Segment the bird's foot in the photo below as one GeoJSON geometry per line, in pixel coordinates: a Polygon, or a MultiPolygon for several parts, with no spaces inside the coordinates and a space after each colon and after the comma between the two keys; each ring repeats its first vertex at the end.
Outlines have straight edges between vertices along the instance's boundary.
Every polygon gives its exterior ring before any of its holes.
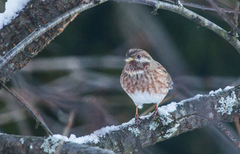
{"type": "Polygon", "coordinates": [[[140,121],[143,119],[140,119],[138,114],[136,114],[135,117],[135,123],[138,125],[140,125],[140,121]]]}
{"type": "Polygon", "coordinates": [[[151,116],[153,120],[154,119],[155,119],[157,115],[160,116],[158,112],[158,108],[156,108],[151,116]]]}

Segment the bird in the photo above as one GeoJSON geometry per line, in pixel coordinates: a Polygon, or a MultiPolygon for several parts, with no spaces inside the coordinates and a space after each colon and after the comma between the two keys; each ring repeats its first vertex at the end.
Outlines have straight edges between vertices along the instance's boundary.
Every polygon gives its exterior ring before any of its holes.
{"type": "Polygon", "coordinates": [[[153,119],[155,119],[157,113],[159,116],[158,110],[158,106],[165,97],[170,89],[172,89],[173,82],[170,75],[162,65],[158,62],[153,59],[148,52],[142,49],[135,48],[133,49],[129,49],[126,54],[126,58],[124,59],[126,62],[123,70],[120,77],[120,84],[123,89],[128,95],[132,100],[136,106],[135,123],[140,124],[140,120],[138,113],[138,107],[140,110],[143,106],[143,104],[148,104],[153,103],[157,105],[152,115],[153,119]]]}

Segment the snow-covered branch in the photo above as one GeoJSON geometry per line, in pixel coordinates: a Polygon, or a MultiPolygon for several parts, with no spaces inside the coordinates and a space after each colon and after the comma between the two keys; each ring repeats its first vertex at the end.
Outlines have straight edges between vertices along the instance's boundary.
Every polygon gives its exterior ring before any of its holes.
{"type": "Polygon", "coordinates": [[[97,154],[113,154],[113,152],[109,150],[85,145],[81,145],[76,143],[71,142],[67,142],[63,143],[63,142],[53,137],[45,138],[47,137],[40,137],[24,136],[10,135],[1,133],[0,136],[0,145],[1,153],[45,153],[54,154],[59,152],[64,153],[73,154],[77,153],[82,154],[86,153],[97,154]]]}
{"type": "MultiPolygon", "coordinates": [[[[203,127],[207,125],[222,122],[230,122],[234,121],[234,117],[239,117],[240,111],[239,102],[240,86],[212,92],[207,95],[198,95],[193,98],[182,101],[178,103],[174,102],[168,105],[159,108],[160,116],[152,120],[149,115],[142,117],[141,125],[136,125],[133,120],[118,126],[111,126],[100,129],[89,135],[81,137],[77,137],[72,135],[68,138],[60,135],[56,135],[48,137],[29,137],[0,134],[0,147],[9,153],[16,153],[13,151],[25,151],[25,153],[29,153],[34,150],[41,152],[56,152],[57,150],[74,152],[88,150],[98,153],[111,153],[111,151],[118,153],[128,153],[134,151],[138,151],[147,146],[169,139],[182,133],[194,130],[194,129],[203,127]],[[103,149],[109,149],[109,152],[103,149]],[[65,141],[62,145],[62,141],[65,141]]],[[[11,18],[12,20],[4,22],[4,26],[0,24],[0,66],[2,67],[0,73],[0,81],[4,83],[12,77],[14,73],[21,69],[49,43],[64,30],[67,25],[75,18],[77,14],[81,12],[109,0],[97,0],[93,1],[83,0],[73,0],[69,4],[62,0],[53,1],[49,0],[47,1],[25,1],[24,9],[16,11],[11,18]],[[40,15],[42,19],[35,18],[40,15]],[[54,6],[48,4],[54,3],[54,6]]],[[[112,1],[135,3],[152,6],[155,10],[162,9],[177,13],[216,33],[230,43],[236,50],[240,52],[240,45],[239,40],[217,25],[203,17],[189,10],[182,6],[154,0],[114,0],[112,1]]],[[[79,68],[79,63],[77,62],[77,67],[68,68],[65,61],[66,70],[79,68]]],[[[63,67],[60,67],[52,69],[63,69],[63,67]]],[[[68,60],[73,63],[72,59],[68,60]]],[[[114,85],[109,82],[111,86],[114,85]]],[[[82,62],[85,60],[79,60],[82,62]]]]}
{"type": "Polygon", "coordinates": [[[144,117],[140,117],[143,119],[140,125],[136,125],[133,119],[130,121],[119,126],[114,126],[103,128],[99,130],[88,136],[78,138],[70,137],[70,139],[63,137],[55,136],[66,141],[70,141],[83,143],[88,145],[97,146],[104,148],[110,149],[117,153],[121,153],[123,152],[128,153],[132,151],[139,151],[143,148],[147,146],[155,144],[157,142],[166,140],[185,132],[191,131],[198,128],[201,128],[207,125],[212,124],[215,122],[230,122],[234,121],[234,116],[240,116],[240,104],[239,102],[240,86],[236,87],[227,87],[223,90],[220,89],[214,92],[210,92],[209,95],[198,95],[192,98],[188,99],[182,101],[177,103],[173,102],[165,106],[160,107],[159,110],[160,116],[153,120],[150,118],[150,114],[144,117]]]}
{"type": "Polygon", "coordinates": [[[69,153],[73,152],[81,151],[82,148],[95,150],[107,149],[112,151],[105,152],[126,153],[141,151],[142,148],[152,145],[158,142],[166,140],[177,136],[182,133],[191,131],[198,128],[201,128],[207,125],[216,124],[223,122],[230,122],[234,121],[234,117],[240,117],[240,86],[235,87],[226,87],[224,90],[220,89],[215,91],[211,91],[208,95],[196,95],[195,97],[187,99],[177,103],[173,102],[167,105],[159,107],[160,116],[153,120],[150,118],[150,114],[140,118],[142,119],[140,125],[136,125],[133,119],[118,126],[108,126],[96,131],[92,134],[81,137],[77,137],[73,134],[69,138],[64,136],[58,135],[49,136],[48,138],[44,137],[30,137],[16,136],[4,134],[0,134],[0,142],[2,146],[8,150],[12,150],[15,148],[21,148],[21,150],[37,150],[44,151],[49,153],[54,152],[61,146],[61,150],[64,152],[68,151],[69,153]],[[11,142],[12,139],[15,142],[11,142]]]}

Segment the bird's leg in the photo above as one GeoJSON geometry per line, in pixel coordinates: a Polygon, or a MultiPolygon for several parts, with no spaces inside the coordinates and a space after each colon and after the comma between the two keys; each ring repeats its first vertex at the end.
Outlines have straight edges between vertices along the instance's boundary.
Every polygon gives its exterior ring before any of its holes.
{"type": "Polygon", "coordinates": [[[159,117],[158,109],[158,103],[156,103],[156,107],[152,115],[152,117],[154,120],[157,114],[159,117]]]}
{"type": "Polygon", "coordinates": [[[139,118],[138,111],[138,105],[136,105],[136,111],[135,118],[135,122],[136,124],[140,124],[140,120],[142,119],[139,118]]]}

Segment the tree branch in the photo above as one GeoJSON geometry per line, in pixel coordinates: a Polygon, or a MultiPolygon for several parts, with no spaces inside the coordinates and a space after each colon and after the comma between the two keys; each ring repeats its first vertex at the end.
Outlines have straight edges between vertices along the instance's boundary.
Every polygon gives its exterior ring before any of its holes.
{"type": "MultiPolygon", "coordinates": [[[[217,4],[212,1],[214,0],[207,0],[207,1],[212,7],[216,9],[219,16],[226,22],[231,26],[233,32],[238,32],[236,33],[240,34],[240,30],[234,22],[234,21],[230,19],[224,11],[220,8],[219,8],[217,4]]],[[[238,10],[237,11],[238,13],[238,10]]]]}
{"type": "MultiPolygon", "coordinates": [[[[39,28],[38,28],[25,38],[13,48],[8,52],[5,56],[1,57],[0,62],[0,69],[1,69],[14,57],[20,52],[24,50],[26,46],[27,46],[42,35],[57,25],[66,20],[70,18],[74,18],[70,20],[72,20],[80,13],[92,7],[96,6],[97,5],[93,2],[91,2],[89,3],[84,5],[80,5],[66,12],[54,19],[50,22],[39,28]]],[[[105,0],[102,0],[101,3],[105,2],[105,0]]],[[[63,30],[65,28],[64,26],[63,30]]]]}
{"type": "Polygon", "coordinates": [[[223,122],[230,122],[234,121],[234,115],[240,116],[239,110],[240,108],[239,99],[240,95],[240,86],[232,88],[227,88],[224,90],[217,90],[216,92],[212,92],[208,95],[198,95],[192,98],[184,100],[178,103],[173,103],[163,106],[159,108],[160,117],[158,117],[154,120],[150,119],[150,114],[144,117],[141,117],[143,120],[139,126],[135,124],[133,118],[130,122],[117,126],[108,127],[97,131],[90,135],[94,140],[87,143],[87,145],[98,146],[104,148],[110,149],[117,153],[123,152],[128,153],[132,151],[139,151],[143,148],[147,146],[152,145],[158,142],[166,140],[183,133],[212,124],[212,121],[223,122]],[[96,143],[95,135],[98,140],[96,143]]]}
{"type": "Polygon", "coordinates": [[[187,99],[177,103],[174,102],[164,106],[159,107],[159,111],[160,115],[154,120],[150,119],[150,114],[143,116],[140,125],[136,125],[133,119],[126,123],[124,123],[118,126],[109,126],[96,131],[92,134],[77,138],[74,134],[68,138],[64,136],[58,135],[49,136],[48,138],[44,137],[29,137],[0,134],[0,146],[2,146],[8,150],[21,147],[25,150],[29,150],[29,146],[32,145],[33,150],[55,151],[59,146],[62,146],[62,152],[67,149],[70,153],[75,149],[67,148],[67,146],[82,147],[86,148],[85,146],[92,148],[93,147],[97,147],[111,150],[115,153],[129,153],[134,151],[137,152],[142,150],[142,148],[155,144],[155,143],[169,139],[183,133],[191,131],[195,129],[201,128],[207,125],[215,124],[223,131],[225,131],[227,136],[230,137],[234,144],[239,145],[239,141],[233,138],[230,132],[227,131],[221,124],[221,122],[233,122],[236,116],[240,117],[240,86],[234,87],[227,87],[223,90],[220,89],[214,92],[211,92],[207,95],[196,95],[195,97],[187,99]],[[64,145],[60,145],[61,140],[65,141],[64,145]],[[19,144],[21,140],[24,143],[19,144]],[[11,142],[12,139],[15,142],[11,142]]]}
{"type": "MultiPolygon", "coordinates": [[[[56,5],[51,5],[51,1],[41,1],[40,4],[36,4],[34,1],[30,1],[26,6],[23,12],[8,25],[4,27],[0,31],[0,42],[2,42],[0,46],[0,55],[2,56],[0,60],[0,80],[4,83],[10,79],[12,75],[21,69],[49,43],[64,30],[67,25],[75,18],[77,14],[83,11],[108,1],[109,0],[89,1],[78,1],[80,0],[73,1],[68,6],[64,1],[60,0],[53,3],[56,5]],[[36,11],[33,9],[37,9],[42,14],[44,14],[43,18],[39,21],[35,22],[36,11]],[[50,9],[53,11],[45,11],[50,9]],[[50,13],[51,18],[48,17],[50,13]],[[14,48],[12,47],[17,46],[14,48]]],[[[152,0],[114,0],[112,1],[121,2],[136,3],[155,7],[155,11],[162,9],[174,12],[181,15],[214,32],[227,41],[240,53],[240,44],[239,40],[217,25],[203,17],[181,6],[176,5],[165,2],[152,0]]]]}
{"type": "MultiPolygon", "coordinates": [[[[182,2],[183,5],[185,6],[194,8],[206,11],[215,11],[216,13],[217,10],[215,8],[207,6],[197,4],[193,3],[186,2],[182,2]]],[[[222,11],[226,13],[235,13],[235,11],[236,10],[225,8],[221,8],[222,11]]],[[[236,12],[237,13],[239,14],[240,12],[238,12],[240,11],[236,12]]]]}
{"type": "Polygon", "coordinates": [[[8,153],[44,153],[55,154],[56,151],[57,153],[57,148],[62,145],[61,149],[61,153],[76,154],[76,153],[81,154],[89,153],[94,154],[115,154],[111,151],[106,149],[101,149],[101,148],[84,145],[76,144],[78,143],[68,142],[62,143],[61,141],[53,137],[47,137],[49,138],[43,137],[22,136],[15,135],[1,134],[0,135],[0,146],[1,152],[8,153]]]}
{"type": "MultiPolygon", "coordinates": [[[[225,39],[227,41],[240,53],[240,43],[238,39],[234,36],[233,36],[225,30],[220,27],[214,23],[203,17],[183,7],[178,7],[180,6],[173,5],[159,1],[150,1],[151,6],[155,6],[157,8],[154,10],[161,9],[167,10],[173,12],[174,12],[183,16],[192,21],[193,21],[201,26],[206,28],[212,31],[217,34],[221,37],[225,39]]],[[[147,2],[143,2],[147,4],[150,2],[148,1],[147,2]]]]}
{"type": "Polygon", "coordinates": [[[0,34],[0,43],[1,41],[0,50],[0,80],[4,83],[10,79],[14,73],[18,71],[22,68],[34,57],[48,44],[65,29],[68,24],[76,17],[78,13],[97,5],[97,3],[91,2],[85,3],[85,1],[76,0],[72,1],[67,4],[62,0],[51,2],[53,1],[41,1],[38,3],[32,0],[25,7],[24,11],[16,18],[9,24],[1,29],[0,34]],[[39,14],[44,16],[40,19],[38,18],[39,14]]]}
{"type": "MultiPolygon", "coordinates": [[[[140,125],[136,125],[133,120],[118,126],[114,126],[103,128],[88,136],[77,138],[73,136],[68,138],[58,135],[50,136],[49,138],[41,137],[29,137],[0,134],[0,146],[9,153],[18,151],[23,149],[27,153],[33,149],[41,152],[46,151],[50,152],[55,150],[61,143],[59,139],[66,141],[61,150],[65,151],[76,150],[71,147],[82,147],[86,149],[92,148],[97,151],[103,150],[95,147],[110,149],[116,153],[126,153],[134,151],[138,151],[147,146],[155,144],[157,142],[163,141],[180,134],[186,132],[212,124],[211,121],[224,122],[230,122],[234,121],[234,116],[239,117],[240,105],[239,106],[240,86],[232,88],[227,88],[216,92],[212,92],[208,95],[199,96],[176,103],[172,103],[166,106],[159,107],[159,111],[161,115],[154,120],[150,119],[150,115],[144,116],[140,125]],[[80,142],[82,145],[76,144],[80,142]]],[[[43,1],[37,6],[34,1],[30,1],[23,12],[21,12],[18,18],[14,19],[11,23],[0,30],[0,53],[2,57],[0,75],[0,79],[4,84],[16,72],[26,65],[30,60],[58,35],[62,32],[65,27],[74,19],[77,13],[95,6],[109,0],[91,1],[93,2],[81,1],[73,1],[69,6],[62,1],[58,1],[54,1],[54,5],[48,5],[53,1],[43,1]],[[43,17],[40,24],[34,20],[35,14],[28,13],[38,7],[40,12],[47,13],[51,12],[52,18],[47,18],[46,13],[43,17]],[[17,34],[23,31],[27,33],[22,34],[17,34]],[[12,48],[17,44],[16,48],[12,48]],[[25,24],[29,22],[31,24],[25,24]],[[52,11],[52,6],[54,6],[52,11]]],[[[197,14],[183,7],[161,1],[149,0],[119,0],[116,2],[123,2],[136,3],[155,7],[155,11],[162,9],[171,11],[181,15],[214,32],[226,40],[240,53],[240,44],[238,39],[227,32],[217,25],[197,14]]],[[[236,145],[239,142],[232,139],[236,145]]],[[[111,151],[104,152],[111,153],[111,151]]]]}
{"type": "MultiPolygon", "coordinates": [[[[234,15],[234,23],[236,26],[237,28],[238,26],[238,15],[240,2],[238,1],[236,1],[234,15]]],[[[238,36],[237,32],[235,31],[234,30],[233,35],[238,36]]]]}

